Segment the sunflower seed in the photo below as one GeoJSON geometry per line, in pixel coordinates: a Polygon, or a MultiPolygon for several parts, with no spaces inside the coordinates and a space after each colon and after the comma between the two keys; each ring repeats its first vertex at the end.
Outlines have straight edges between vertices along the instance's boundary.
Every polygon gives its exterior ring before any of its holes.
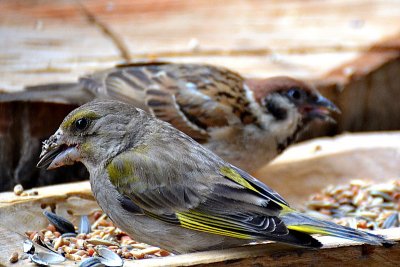
{"type": "MultiPolygon", "coordinates": [[[[83,261],[88,258],[97,257],[96,248],[100,246],[95,244],[106,245],[109,250],[116,252],[121,257],[125,259],[134,259],[132,249],[134,249],[141,258],[156,257],[164,257],[172,254],[165,251],[152,252],[158,250],[142,243],[138,243],[128,236],[118,228],[117,229],[104,213],[97,211],[89,215],[91,220],[95,221],[89,233],[82,233],[78,234],[72,233],[65,233],[61,235],[52,223],[45,228],[39,231],[29,231],[25,233],[29,236],[30,241],[28,240],[25,245],[27,252],[32,247],[38,249],[42,247],[57,253],[70,260],[77,261],[83,261]],[[135,244],[138,248],[134,248],[131,244],[135,244]],[[145,253],[153,253],[148,255],[145,253]],[[152,249],[145,249],[150,247],[152,249]]],[[[33,260],[45,266],[47,262],[36,255],[33,260]]],[[[107,264],[120,266],[121,259],[116,259],[107,264]]],[[[32,254],[25,253],[21,255],[26,259],[30,258],[35,252],[31,251],[32,254]]],[[[100,258],[104,261],[110,261],[108,256],[104,256],[100,258]]],[[[97,267],[98,259],[93,262],[94,266],[97,267]]],[[[105,266],[101,262],[99,266],[105,266]]],[[[87,264],[91,264],[90,260],[87,264]]]]}
{"type": "Polygon", "coordinates": [[[52,223],[55,227],[61,234],[68,233],[75,233],[75,228],[73,224],[71,222],[64,218],[52,212],[46,210],[42,213],[46,216],[50,223],[52,223]]]}
{"type": "Polygon", "coordinates": [[[77,234],[75,233],[65,233],[60,236],[63,238],[73,238],[77,236],[77,234]]]}
{"type": "Polygon", "coordinates": [[[80,234],[84,233],[85,234],[89,234],[91,230],[90,222],[89,221],[88,216],[85,215],[80,217],[80,222],[79,229],[78,233],[80,234]]]}
{"type": "Polygon", "coordinates": [[[103,246],[100,246],[96,248],[96,250],[100,257],[99,258],[99,259],[104,265],[112,267],[119,267],[123,265],[123,260],[114,252],[107,248],[103,246]]]}
{"type": "Polygon", "coordinates": [[[371,190],[370,193],[372,196],[376,197],[380,197],[386,201],[392,201],[393,199],[389,194],[382,191],[375,190],[371,190]]]}
{"type": "Polygon", "coordinates": [[[84,260],[80,263],[79,267],[105,267],[105,266],[98,257],[91,257],[84,260]]]}
{"type": "Polygon", "coordinates": [[[33,241],[40,246],[47,249],[52,252],[57,253],[54,249],[51,243],[47,242],[45,242],[39,234],[36,234],[32,241],[33,241]]]}
{"type": "Polygon", "coordinates": [[[399,213],[397,212],[395,212],[389,216],[384,222],[382,226],[383,229],[386,229],[394,227],[399,227],[400,222],[399,221],[399,213]]]}
{"type": "Polygon", "coordinates": [[[41,266],[49,266],[52,264],[57,264],[61,263],[65,261],[65,258],[62,256],[56,253],[48,252],[39,252],[30,256],[30,260],[35,263],[41,266]]]}
{"type": "Polygon", "coordinates": [[[33,254],[35,252],[35,248],[33,243],[32,241],[27,239],[27,240],[24,241],[23,246],[23,251],[28,254],[33,254]]]}

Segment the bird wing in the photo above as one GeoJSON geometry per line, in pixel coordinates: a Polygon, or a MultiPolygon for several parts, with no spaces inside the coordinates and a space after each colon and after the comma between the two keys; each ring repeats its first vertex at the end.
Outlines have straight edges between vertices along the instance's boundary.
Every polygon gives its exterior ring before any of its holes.
{"type": "Polygon", "coordinates": [[[200,231],[245,239],[253,239],[288,235],[288,229],[278,216],[286,204],[278,194],[248,175],[244,176],[233,167],[228,165],[222,167],[214,173],[200,167],[196,168],[182,164],[182,159],[166,154],[158,150],[158,158],[153,157],[148,148],[136,148],[116,156],[106,167],[111,181],[120,193],[125,196],[142,209],[145,214],[160,220],[187,228],[200,231]]]}
{"type": "Polygon", "coordinates": [[[95,73],[80,80],[81,84],[96,95],[120,100],[132,103],[136,106],[151,112],[155,116],[170,123],[180,130],[193,137],[198,141],[205,141],[208,137],[208,130],[213,127],[223,127],[240,121],[246,124],[257,121],[250,108],[250,103],[246,95],[243,79],[240,75],[225,68],[198,64],[177,64],[161,62],[157,63],[140,63],[125,65],[121,65],[109,70],[95,73]]]}

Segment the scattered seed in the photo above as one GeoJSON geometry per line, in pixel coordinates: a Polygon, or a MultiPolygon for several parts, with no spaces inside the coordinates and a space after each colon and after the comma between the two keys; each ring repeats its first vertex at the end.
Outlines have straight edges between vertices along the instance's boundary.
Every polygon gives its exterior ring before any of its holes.
{"type": "Polygon", "coordinates": [[[79,261],[81,260],[81,256],[75,254],[71,254],[67,253],[65,254],[65,258],[66,258],[73,261],[79,261]]]}
{"type": "Polygon", "coordinates": [[[55,226],[51,224],[50,224],[45,228],[48,230],[54,233],[56,230],[55,226]]]}
{"type": "Polygon", "coordinates": [[[394,227],[399,227],[399,214],[398,212],[394,212],[385,220],[382,226],[383,229],[386,229],[394,227]]]}
{"type": "Polygon", "coordinates": [[[148,247],[150,248],[143,249],[141,252],[144,254],[153,254],[160,251],[160,248],[156,247],[148,247]]]}
{"type": "Polygon", "coordinates": [[[19,257],[18,252],[13,252],[10,257],[9,260],[10,263],[15,263],[17,262],[19,257]]]}
{"type": "Polygon", "coordinates": [[[15,195],[19,196],[20,195],[24,192],[24,189],[22,185],[20,184],[16,184],[18,185],[15,185],[13,190],[15,195]]]}
{"type": "Polygon", "coordinates": [[[79,229],[78,233],[81,234],[86,234],[90,233],[91,228],[90,223],[88,217],[89,216],[83,215],[85,216],[81,216],[80,221],[79,229]]]}
{"type": "Polygon", "coordinates": [[[93,230],[97,228],[101,223],[101,222],[107,218],[107,216],[105,213],[103,214],[92,224],[91,229],[93,230]]]}
{"type": "MultiPolygon", "coordinates": [[[[82,216],[78,227],[79,231],[86,232],[77,234],[69,232],[60,234],[59,223],[63,228],[66,220],[58,215],[50,214],[45,215],[49,218],[50,223],[46,228],[39,231],[29,231],[25,233],[30,239],[24,245],[24,250],[31,250],[29,256],[33,262],[44,265],[49,263],[47,259],[43,259],[42,255],[37,255],[33,256],[35,248],[31,240],[48,249],[58,255],[64,255],[68,260],[86,262],[81,266],[85,267],[116,266],[121,266],[123,259],[127,259],[132,260],[153,257],[164,257],[170,255],[167,251],[162,251],[158,248],[134,241],[122,231],[118,228],[114,227],[112,223],[105,214],[98,212],[90,215],[90,221],[88,216],[82,216]],[[95,221],[91,226],[89,222],[94,220],[95,221]],[[88,259],[96,259],[91,261],[88,259]],[[82,231],[83,230],[86,226],[86,230],[82,231]]],[[[77,229],[70,223],[68,231],[77,229]]]]}
{"type": "Polygon", "coordinates": [[[38,191],[36,190],[31,190],[26,192],[28,196],[37,196],[38,195],[38,191]]]}
{"type": "Polygon", "coordinates": [[[339,224],[355,228],[376,230],[375,229],[394,227],[400,225],[398,218],[398,211],[400,211],[400,182],[396,181],[388,183],[378,184],[372,184],[362,180],[352,180],[348,185],[332,186],[327,187],[319,193],[312,196],[306,204],[306,212],[312,216],[327,220],[331,220],[339,224]]]}
{"type": "Polygon", "coordinates": [[[42,266],[42,265],[47,266],[51,265],[52,264],[57,264],[61,263],[65,261],[65,258],[62,256],[56,253],[50,252],[39,252],[30,256],[30,260],[35,263],[42,266]]]}
{"type": "Polygon", "coordinates": [[[78,235],[75,233],[74,233],[68,232],[70,233],[65,233],[61,235],[63,238],[74,238],[78,235]]]}
{"type": "Polygon", "coordinates": [[[75,233],[75,228],[73,224],[66,219],[52,212],[46,210],[42,213],[46,216],[50,223],[52,223],[59,232],[63,234],[66,233],[75,233]]]}
{"type": "Polygon", "coordinates": [[[119,255],[107,248],[102,246],[99,246],[96,250],[100,257],[101,258],[99,258],[102,263],[107,266],[113,266],[118,267],[123,265],[123,261],[119,255]]]}
{"type": "Polygon", "coordinates": [[[95,245],[113,246],[118,246],[118,243],[103,239],[97,238],[90,238],[92,239],[88,239],[87,242],[88,243],[95,245]]]}
{"type": "Polygon", "coordinates": [[[80,267],[105,267],[105,265],[99,260],[100,259],[96,257],[93,257],[86,259],[81,262],[79,266],[80,267]]]}
{"type": "Polygon", "coordinates": [[[140,249],[144,249],[149,247],[149,245],[142,243],[138,243],[136,244],[132,244],[132,247],[135,248],[140,249]]]}
{"type": "Polygon", "coordinates": [[[54,250],[58,250],[58,248],[62,246],[64,242],[63,238],[61,237],[60,237],[56,239],[54,243],[54,250]]]}
{"type": "Polygon", "coordinates": [[[23,244],[23,251],[28,254],[33,254],[35,252],[35,248],[33,242],[30,240],[25,240],[23,244]]]}

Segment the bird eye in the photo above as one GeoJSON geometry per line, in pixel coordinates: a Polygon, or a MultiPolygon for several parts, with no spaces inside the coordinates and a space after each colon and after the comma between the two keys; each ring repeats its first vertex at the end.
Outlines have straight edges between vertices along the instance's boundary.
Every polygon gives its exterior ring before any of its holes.
{"type": "Polygon", "coordinates": [[[88,127],[89,123],[88,119],[84,118],[81,118],[75,121],[75,128],[81,131],[85,130],[88,127]]]}
{"type": "Polygon", "coordinates": [[[302,96],[302,94],[300,90],[296,88],[291,88],[287,93],[287,95],[291,98],[295,100],[299,100],[302,96]]]}

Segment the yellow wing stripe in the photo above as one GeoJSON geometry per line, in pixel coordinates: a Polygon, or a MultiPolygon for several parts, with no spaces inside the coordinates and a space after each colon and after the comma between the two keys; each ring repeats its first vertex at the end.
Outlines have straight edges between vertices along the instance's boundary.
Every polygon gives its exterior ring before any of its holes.
{"type": "Polygon", "coordinates": [[[218,217],[202,214],[194,211],[190,211],[190,212],[179,213],[181,214],[188,218],[192,219],[195,221],[203,221],[207,222],[208,225],[212,225],[217,227],[222,226],[228,227],[233,229],[236,230],[246,230],[242,227],[240,227],[232,223],[228,220],[218,217]]]}
{"type": "Polygon", "coordinates": [[[291,225],[286,227],[288,228],[288,229],[297,231],[310,234],[318,234],[325,235],[329,234],[329,232],[319,227],[308,225],[291,225]]]}
{"type": "Polygon", "coordinates": [[[184,227],[190,229],[209,233],[231,237],[243,239],[253,239],[253,237],[249,235],[239,233],[232,231],[227,230],[218,228],[213,226],[202,223],[194,220],[185,214],[181,213],[177,213],[176,215],[180,222],[182,227],[184,227]]]}
{"type": "Polygon", "coordinates": [[[256,192],[259,193],[261,193],[256,189],[245,179],[237,172],[233,169],[229,167],[225,166],[220,169],[221,174],[225,176],[230,179],[246,188],[256,192]]]}
{"type": "Polygon", "coordinates": [[[282,207],[282,209],[280,213],[280,215],[283,215],[287,213],[295,212],[295,210],[290,207],[278,202],[274,201],[276,203],[280,206],[282,207]]]}

